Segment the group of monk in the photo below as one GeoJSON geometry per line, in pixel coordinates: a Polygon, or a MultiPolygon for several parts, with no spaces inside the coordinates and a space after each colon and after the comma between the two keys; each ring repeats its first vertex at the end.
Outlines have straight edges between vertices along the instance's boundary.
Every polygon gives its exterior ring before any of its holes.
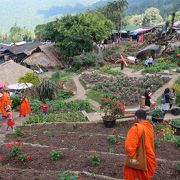
{"type": "MultiPolygon", "coordinates": [[[[5,88],[1,88],[0,91],[0,113],[2,117],[3,118],[7,118],[8,121],[9,119],[9,112],[10,112],[12,108],[11,109],[12,104],[10,96],[8,92],[5,88]]],[[[19,109],[19,116],[24,116],[24,117],[31,113],[30,103],[28,99],[24,96],[23,96],[20,102],[19,109]]],[[[12,117],[11,115],[11,119],[12,121],[12,117]]],[[[7,123],[8,125],[9,127],[9,123],[7,123]]],[[[13,125],[15,124],[13,123],[12,123],[13,125]]]]}

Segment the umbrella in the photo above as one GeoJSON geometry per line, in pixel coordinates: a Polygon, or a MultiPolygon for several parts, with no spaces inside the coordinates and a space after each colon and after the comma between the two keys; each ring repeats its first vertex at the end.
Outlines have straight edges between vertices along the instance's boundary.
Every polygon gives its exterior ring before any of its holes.
{"type": "Polygon", "coordinates": [[[4,82],[0,82],[0,88],[2,88],[6,85],[5,84],[4,82]]]}
{"type": "Polygon", "coordinates": [[[15,84],[14,84],[7,86],[9,89],[14,90],[18,90],[30,88],[30,87],[34,85],[30,83],[17,83],[15,84]]]}

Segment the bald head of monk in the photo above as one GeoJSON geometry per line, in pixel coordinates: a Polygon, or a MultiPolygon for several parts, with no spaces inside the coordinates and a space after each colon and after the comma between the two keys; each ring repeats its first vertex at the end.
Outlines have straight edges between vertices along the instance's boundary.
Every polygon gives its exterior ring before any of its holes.
{"type": "Polygon", "coordinates": [[[142,120],[146,120],[147,116],[147,114],[145,110],[141,109],[140,109],[135,112],[134,119],[135,123],[138,123],[142,121],[142,120]]]}

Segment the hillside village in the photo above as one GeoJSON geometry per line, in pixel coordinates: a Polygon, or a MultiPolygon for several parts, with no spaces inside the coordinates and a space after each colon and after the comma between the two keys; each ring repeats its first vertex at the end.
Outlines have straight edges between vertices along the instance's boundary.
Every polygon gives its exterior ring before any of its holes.
{"type": "MultiPolygon", "coordinates": [[[[151,6],[137,14],[126,14],[136,10],[126,9],[134,6],[133,2],[124,0],[97,2],[103,5],[95,9],[71,15],[65,15],[47,23],[37,25],[32,35],[28,29],[16,25],[12,26],[8,35],[0,35],[0,164],[0,179],[5,180],[35,180],[44,180],[48,179],[55,180],[141,180],[150,179],[159,180],[180,179],[180,155],[179,151],[180,145],[180,25],[179,12],[176,7],[168,14],[167,19],[162,14],[162,9],[167,7],[161,7],[160,10],[151,6]]],[[[172,1],[172,7],[178,6],[177,1],[172,1]]],[[[143,1],[138,4],[142,5],[143,1]]]]}

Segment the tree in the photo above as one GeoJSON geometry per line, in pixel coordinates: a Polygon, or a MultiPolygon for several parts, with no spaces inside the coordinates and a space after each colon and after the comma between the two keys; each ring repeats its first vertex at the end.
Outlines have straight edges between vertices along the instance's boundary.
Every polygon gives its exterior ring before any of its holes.
{"type": "Polygon", "coordinates": [[[141,14],[139,15],[136,14],[132,16],[127,16],[126,18],[129,25],[132,25],[141,26],[143,22],[144,14],[141,14]]]}
{"type": "Polygon", "coordinates": [[[54,24],[56,36],[55,43],[56,41],[56,46],[65,57],[70,57],[74,56],[79,55],[83,52],[88,52],[92,51],[93,47],[93,42],[97,42],[105,39],[108,38],[112,29],[112,25],[111,21],[105,18],[101,13],[94,11],[90,11],[90,12],[78,14],[73,16],[71,15],[64,16],[63,18],[59,19],[56,20],[54,24]]]}
{"type": "Polygon", "coordinates": [[[112,21],[114,25],[114,27],[116,30],[120,31],[123,26],[124,24],[125,26],[125,22],[123,18],[125,17],[124,12],[125,7],[129,6],[128,5],[127,0],[118,0],[116,1],[110,2],[105,6],[101,9],[100,10],[104,15],[104,16],[112,21]]]}
{"type": "MultiPolygon", "coordinates": [[[[178,11],[175,13],[175,17],[174,21],[180,21],[180,11],[178,11]]],[[[168,16],[168,21],[171,21],[172,19],[172,14],[168,16]]]]}
{"type": "Polygon", "coordinates": [[[34,32],[37,40],[41,41],[46,40],[44,41],[48,40],[55,41],[57,33],[54,26],[55,25],[55,21],[51,21],[53,22],[48,22],[47,24],[37,25],[35,28],[34,32]]]}
{"type": "Polygon", "coordinates": [[[16,23],[14,26],[10,28],[10,33],[9,37],[11,41],[15,43],[16,42],[24,40],[25,41],[30,41],[32,40],[32,36],[31,32],[27,29],[25,28],[27,27],[22,28],[18,26],[17,25],[16,23]]]}
{"type": "Polygon", "coordinates": [[[160,12],[157,8],[152,8],[154,7],[150,8],[149,8],[145,11],[143,21],[143,25],[156,25],[162,22],[163,22],[163,18],[161,17],[160,12]]]}

